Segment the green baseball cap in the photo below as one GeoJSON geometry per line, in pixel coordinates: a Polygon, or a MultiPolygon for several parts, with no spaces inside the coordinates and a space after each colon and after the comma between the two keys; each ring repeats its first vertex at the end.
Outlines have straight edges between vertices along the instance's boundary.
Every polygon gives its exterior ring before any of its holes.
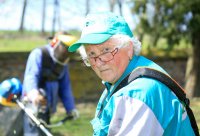
{"type": "Polygon", "coordinates": [[[68,50],[69,52],[73,52],[77,50],[82,44],[100,44],[106,41],[112,36],[118,34],[122,34],[127,35],[131,37],[133,37],[133,35],[127,23],[123,17],[115,14],[111,12],[98,12],[100,13],[95,13],[87,15],[85,21],[85,25],[82,31],[81,38],[69,47],[68,50]]]}

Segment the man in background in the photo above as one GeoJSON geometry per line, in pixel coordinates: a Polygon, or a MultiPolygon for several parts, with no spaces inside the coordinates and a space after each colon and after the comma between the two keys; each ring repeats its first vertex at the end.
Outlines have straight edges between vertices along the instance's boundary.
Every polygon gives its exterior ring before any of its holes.
{"type": "MultiPolygon", "coordinates": [[[[48,124],[50,124],[50,114],[56,112],[56,106],[59,99],[61,100],[66,111],[66,114],[71,116],[75,119],[79,117],[78,111],[76,110],[70,82],[69,73],[67,63],[69,62],[68,47],[69,46],[76,41],[75,37],[71,35],[63,33],[57,33],[53,38],[48,45],[42,46],[44,47],[34,49],[30,54],[27,61],[24,78],[23,85],[23,98],[28,101],[27,108],[30,108],[38,118],[44,121],[48,124]]],[[[27,115],[24,115],[24,136],[36,136],[43,135],[41,131],[35,125],[27,115]]]]}

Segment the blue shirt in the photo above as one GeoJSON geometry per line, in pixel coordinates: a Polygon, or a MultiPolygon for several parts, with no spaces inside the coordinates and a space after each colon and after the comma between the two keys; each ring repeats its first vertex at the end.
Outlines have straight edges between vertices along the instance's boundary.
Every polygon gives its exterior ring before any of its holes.
{"type": "MultiPolygon", "coordinates": [[[[46,94],[48,107],[51,109],[51,112],[55,112],[56,110],[56,105],[58,101],[58,97],[60,97],[63,104],[66,110],[66,112],[70,112],[71,110],[75,108],[74,100],[71,87],[68,69],[67,65],[65,65],[62,72],[61,73],[58,80],[56,81],[46,81],[45,83],[45,87],[44,87],[46,94]]],[[[42,64],[42,50],[38,48],[35,48],[30,54],[27,61],[25,73],[24,77],[23,88],[23,93],[24,95],[28,92],[34,89],[39,89],[39,82],[41,78],[42,64]]],[[[50,54],[51,54],[52,50],[51,46],[49,45],[44,46],[47,48],[50,54]]]]}
{"type": "Polygon", "coordinates": [[[135,69],[138,67],[149,67],[166,73],[162,68],[155,63],[141,56],[134,56],[123,74],[120,78],[114,85],[104,82],[104,84],[106,87],[98,103],[96,110],[95,118],[91,122],[94,132],[93,136],[135,136],[139,135],[144,136],[162,136],[160,135],[169,136],[193,136],[194,134],[193,130],[190,123],[189,118],[186,111],[184,107],[175,95],[167,86],[156,80],[149,78],[138,78],[119,90],[111,96],[110,95],[122,80],[135,69]],[[103,110],[99,116],[97,116],[102,105],[104,106],[103,110]]]}

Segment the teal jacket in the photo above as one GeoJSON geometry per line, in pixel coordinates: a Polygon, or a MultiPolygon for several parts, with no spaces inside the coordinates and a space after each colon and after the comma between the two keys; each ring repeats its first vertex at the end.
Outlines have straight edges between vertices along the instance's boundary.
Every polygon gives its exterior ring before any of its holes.
{"type": "Polygon", "coordinates": [[[94,132],[93,136],[139,136],[162,136],[160,135],[169,136],[193,136],[194,134],[193,130],[190,123],[189,118],[186,111],[184,107],[175,95],[167,86],[156,80],[148,78],[139,78],[133,81],[129,84],[121,89],[111,96],[110,95],[119,83],[131,72],[138,67],[149,67],[166,73],[162,68],[152,61],[144,57],[140,56],[134,56],[123,74],[119,80],[113,85],[106,82],[103,82],[106,87],[97,105],[95,118],[91,122],[94,132]],[[97,116],[102,104],[104,106],[103,110],[99,116],[97,116]],[[106,99],[103,101],[104,97],[106,99]]]}

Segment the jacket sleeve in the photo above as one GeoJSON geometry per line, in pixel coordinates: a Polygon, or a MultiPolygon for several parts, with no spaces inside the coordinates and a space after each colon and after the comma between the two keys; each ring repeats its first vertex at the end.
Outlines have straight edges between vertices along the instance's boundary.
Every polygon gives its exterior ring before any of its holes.
{"type": "Polygon", "coordinates": [[[34,89],[38,89],[38,85],[40,77],[42,58],[41,60],[42,56],[42,53],[40,49],[34,49],[30,54],[27,61],[25,72],[23,84],[23,93],[25,93],[34,89]]]}
{"type": "Polygon", "coordinates": [[[111,121],[108,132],[108,135],[110,136],[117,135],[115,136],[126,135],[133,135],[131,134],[138,135],[144,135],[155,136],[162,135],[164,131],[162,127],[151,109],[144,103],[141,101],[137,99],[132,98],[128,96],[120,96],[122,97],[118,97],[115,101],[115,105],[116,105],[112,120],[111,121]]]}
{"type": "Polygon", "coordinates": [[[75,106],[73,94],[72,92],[70,79],[69,74],[68,68],[66,65],[64,69],[64,74],[62,78],[60,80],[59,85],[60,83],[59,91],[59,95],[64,106],[67,113],[68,113],[72,110],[75,109],[75,106]]]}

